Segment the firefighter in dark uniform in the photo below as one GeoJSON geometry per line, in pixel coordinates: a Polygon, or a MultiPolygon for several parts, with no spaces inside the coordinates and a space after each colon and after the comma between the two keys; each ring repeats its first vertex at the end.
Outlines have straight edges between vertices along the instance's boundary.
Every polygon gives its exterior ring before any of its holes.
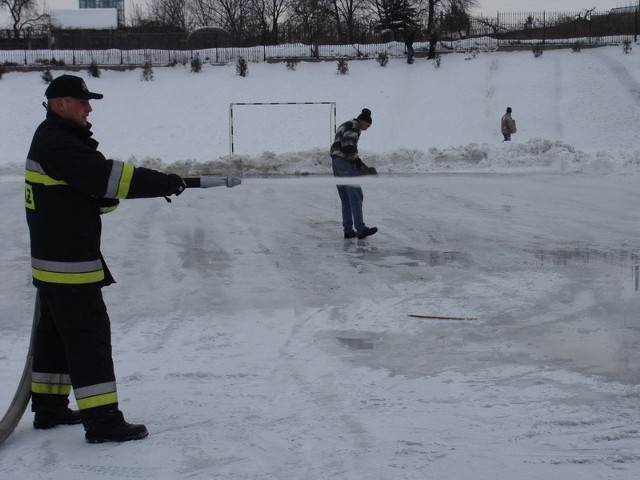
{"type": "Polygon", "coordinates": [[[26,163],[26,212],[30,235],[33,284],[38,288],[40,320],[35,333],[32,378],[32,406],[35,429],[46,429],[61,425],[84,423],[86,441],[93,443],[142,439],[148,435],[146,426],[127,423],[119,409],[111,345],[110,322],[100,288],[114,282],[101,254],[101,214],[116,209],[120,199],[159,197],[181,194],[185,187],[184,179],[175,174],[167,174],[106,158],[97,150],[98,142],[92,138],[91,125],[86,119],[92,110],[89,100],[104,97],[89,91],[82,78],[63,74],[52,81],[46,91],[46,118],[35,131],[26,163]],[[73,388],[79,411],[69,409],[68,397],[73,388]]]}

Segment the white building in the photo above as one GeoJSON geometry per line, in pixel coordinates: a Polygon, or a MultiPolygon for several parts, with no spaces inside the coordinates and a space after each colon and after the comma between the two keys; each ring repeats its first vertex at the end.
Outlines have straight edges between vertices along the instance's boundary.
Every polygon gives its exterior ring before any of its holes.
{"type": "Polygon", "coordinates": [[[114,8],[107,9],[103,8],[97,8],[95,9],[57,10],[51,10],[50,15],[50,20],[51,26],[55,28],[72,29],[118,29],[118,11],[114,8]]]}

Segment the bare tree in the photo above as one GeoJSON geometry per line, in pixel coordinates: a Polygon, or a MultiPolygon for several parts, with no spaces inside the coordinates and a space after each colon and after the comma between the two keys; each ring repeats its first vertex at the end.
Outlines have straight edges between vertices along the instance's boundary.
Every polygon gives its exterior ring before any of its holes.
{"type": "Polygon", "coordinates": [[[427,33],[431,35],[434,31],[435,22],[436,18],[436,8],[441,2],[441,0],[428,0],[427,26],[427,33]]]}
{"type": "Polygon", "coordinates": [[[505,33],[507,31],[505,27],[500,24],[498,17],[490,17],[480,16],[475,18],[475,21],[480,25],[481,25],[491,32],[492,35],[497,38],[501,34],[505,33]]]}
{"type": "Polygon", "coordinates": [[[138,4],[134,3],[127,13],[128,21],[128,25],[135,27],[143,26],[148,20],[148,14],[145,8],[138,4]]]}
{"type": "Polygon", "coordinates": [[[222,15],[223,27],[227,28],[235,38],[239,39],[242,38],[245,31],[247,20],[247,5],[245,0],[219,0],[222,15]]]}
{"type": "Polygon", "coordinates": [[[258,25],[262,33],[262,38],[265,43],[272,43],[276,44],[278,41],[279,28],[280,20],[290,6],[290,0],[249,0],[249,14],[251,21],[258,25]]]}
{"type": "Polygon", "coordinates": [[[230,32],[233,38],[237,40],[243,38],[247,28],[249,7],[247,0],[190,0],[190,10],[197,24],[201,26],[214,26],[221,27],[230,32]]]}
{"type": "Polygon", "coordinates": [[[576,17],[577,20],[591,20],[591,18],[592,14],[596,11],[595,7],[589,9],[585,8],[582,9],[582,12],[577,14],[576,17]]]}
{"type": "Polygon", "coordinates": [[[196,21],[199,26],[214,26],[223,28],[229,32],[236,41],[244,38],[248,31],[250,21],[249,16],[250,9],[248,0],[190,0],[190,9],[196,21]]]}
{"type": "Polygon", "coordinates": [[[434,31],[436,24],[437,15],[455,9],[464,12],[468,12],[473,7],[478,6],[478,0],[428,0],[428,5],[427,32],[430,33],[434,31]]]}
{"type": "Polygon", "coordinates": [[[333,24],[333,18],[330,4],[330,0],[291,0],[288,23],[290,27],[301,32],[302,37],[307,42],[312,45],[312,55],[318,57],[317,45],[322,42],[334,37],[335,30],[333,24]]]}
{"type": "Polygon", "coordinates": [[[43,12],[38,14],[38,9],[37,0],[0,0],[0,10],[8,10],[11,17],[12,29],[15,38],[19,38],[21,31],[25,28],[43,24],[50,17],[43,12]]]}
{"type": "Polygon", "coordinates": [[[259,34],[262,43],[266,44],[270,43],[270,29],[267,11],[267,0],[248,0],[248,11],[247,26],[249,31],[253,33],[253,37],[257,36],[257,32],[261,32],[259,34]]]}
{"type": "Polygon", "coordinates": [[[216,8],[218,3],[214,0],[190,0],[188,7],[195,21],[196,25],[201,26],[220,26],[221,23],[218,20],[218,14],[216,8]]]}
{"type": "Polygon", "coordinates": [[[149,19],[153,22],[164,26],[173,27],[185,32],[189,31],[193,27],[193,23],[190,18],[189,11],[187,7],[187,0],[148,0],[147,6],[149,13],[149,19]]]}
{"type": "Polygon", "coordinates": [[[360,15],[364,10],[365,2],[362,0],[331,0],[331,7],[333,14],[335,24],[340,38],[345,40],[350,43],[354,43],[355,35],[355,27],[360,15]]]}

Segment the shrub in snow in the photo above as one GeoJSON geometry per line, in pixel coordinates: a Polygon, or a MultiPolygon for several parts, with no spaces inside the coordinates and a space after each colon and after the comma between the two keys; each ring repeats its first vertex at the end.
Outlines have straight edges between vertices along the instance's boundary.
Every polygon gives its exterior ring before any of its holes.
{"type": "Polygon", "coordinates": [[[379,64],[381,67],[385,67],[388,63],[389,59],[388,54],[385,52],[379,52],[376,59],[379,64]]]}
{"type": "Polygon", "coordinates": [[[337,63],[337,70],[338,74],[344,75],[348,74],[349,68],[348,63],[346,59],[339,59],[337,63]]]}
{"type": "Polygon", "coordinates": [[[288,70],[295,71],[298,63],[299,63],[299,61],[294,59],[288,59],[286,62],[286,67],[288,70]]]}
{"type": "Polygon", "coordinates": [[[179,55],[169,60],[168,66],[172,67],[176,67],[178,64],[184,66],[186,66],[189,61],[186,55],[179,55]]]}
{"type": "Polygon", "coordinates": [[[581,41],[575,42],[572,47],[572,52],[576,53],[580,53],[583,45],[584,45],[584,42],[581,41]]]}
{"type": "Polygon", "coordinates": [[[91,76],[95,78],[99,78],[101,73],[99,68],[95,60],[92,60],[88,68],[88,71],[91,76]]]}
{"type": "Polygon", "coordinates": [[[542,56],[543,54],[543,50],[542,46],[538,45],[535,45],[532,50],[533,53],[535,58],[538,58],[542,56]]]}
{"type": "Polygon", "coordinates": [[[239,76],[246,77],[248,74],[248,65],[246,61],[243,57],[238,57],[238,59],[236,65],[236,72],[239,76]]]}
{"type": "Polygon", "coordinates": [[[198,55],[196,55],[196,56],[192,58],[190,63],[191,65],[191,72],[197,73],[201,71],[202,67],[202,63],[198,55]]]}
{"type": "Polygon", "coordinates": [[[141,80],[144,81],[154,81],[153,68],[150,60],[146,60],[143,67],[141,75],[141,80]]]}
{"type": "Polygon", "coordinates": [[[35,60],[35,63],[39,65],[54,66],[65,66],[65,64],[64,60],[56,60],[55,57],[52,57],[51,60],[45,59],[40,59],[40,58],[35,60]]]}
{"type": "Polygon", "coordinates": [[[41,77],[45,84],[49,84],[53,80],[53,76],[49,68],[46,68],[41,75],[41,77]]]}
{"type": "Polygon", "coordinates": [[[465,60],[470,60],[474,59],[478,56],[479,52],[480,51],[476,48],[474,48],[469,51],[470,55],[471,56],[465,57],[465,60]]]}

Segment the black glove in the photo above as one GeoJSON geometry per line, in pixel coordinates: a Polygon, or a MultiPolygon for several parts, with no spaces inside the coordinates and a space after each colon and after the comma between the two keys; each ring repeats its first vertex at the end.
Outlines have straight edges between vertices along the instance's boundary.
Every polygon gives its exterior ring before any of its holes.
{"type": "Polygon", "coordinates": [[[114,210],[118,207],[119,203],[119,199],[109,198],[98,198],[99,213],[102,214],[108,213],[114,210]]]}
{"type": "Polygon", "coordinates": [[[356,158],[354,162],[358,173],[358,175],[377,175],[377,170],[373,167],[368,167],[360,158],[356,158]]]}
{"type": "Polygon", "coordinates": [[[183,178],[176,174],[168,174],[170,185],[167,195],[175,194],[177,196],[183,192],[186,187],[186,183],[183,178]]]}

